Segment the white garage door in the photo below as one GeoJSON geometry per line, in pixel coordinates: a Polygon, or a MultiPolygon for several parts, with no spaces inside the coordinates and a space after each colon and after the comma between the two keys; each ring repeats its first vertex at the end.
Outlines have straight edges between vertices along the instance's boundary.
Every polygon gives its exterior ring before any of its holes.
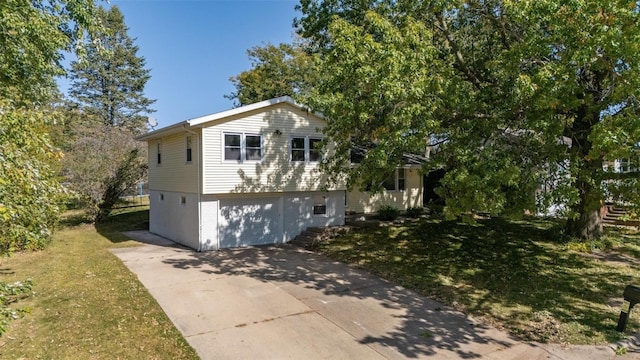
{"type": "Polygon", "coordinates": [[[268,244],[279,242],[282,238],[280,232],[279,219],[278,198],[251,198],[243,199],[226,199],[220,200],[219,232],[220,246],[222,248],[268,244]]]}

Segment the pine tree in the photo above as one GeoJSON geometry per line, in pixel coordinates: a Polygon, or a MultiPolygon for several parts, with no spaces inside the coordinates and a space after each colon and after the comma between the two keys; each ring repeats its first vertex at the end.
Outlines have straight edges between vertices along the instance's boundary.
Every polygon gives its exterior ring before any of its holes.
{"type": "Polygon", "coordinates": [[[146,119],[145,115],[154,111],[150,107],[155,101],[148,98],[144,95],[144,88],[150,77],[150,70],[145,69],[145,58],[137,55],[139,48],[134,43],[134,39],[128,36],[124,18],[117,6],[113,6],[107,10],[101,7],[98,11],[98,16],[106,30],[98,32],[87,39],[87,55],[80,61],[72,62],[70,97],[87,113],[101,119],[104,125],[128,129],[134,134],[141,134],[145,129],[146,119]]]}
{"type": "Polygon", "coordinates": [[[69,189],[73,191],[78,201],[96,221],[105,220],[118,200],[145,177],[145,149],[132,138],[146,130],[146,114],[153,112],[150,106],[155,101],[144,96],[144,89],[151,72],[145,68],[145,59],[136,53],[139,49],[128,35],[123,16],[117,6],[107,9],[99,8],[97,16],[106,30],[94,33],[86,42],[87,51],[84,59],[72,63],[70,96],[71,100],[66,118],[72,130],[71,147],[67,149],[62,171],[69,189]]]}

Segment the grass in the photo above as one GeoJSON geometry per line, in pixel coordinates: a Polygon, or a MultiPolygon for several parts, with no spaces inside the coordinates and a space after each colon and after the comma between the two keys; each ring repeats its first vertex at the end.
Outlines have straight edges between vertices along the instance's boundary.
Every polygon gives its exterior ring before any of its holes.
{"type": "Polygon", "coordinates": [[[145,228],[148,220],[148,207],[122,209],[114,214],[107,223],[96,227],[85,222],[81,214],[70,214],[48,248],[39,252],[21,253],[0,260],[0,281],[9,282],[33,278],[35,294],[30,298],[17,304],[18,307],[27,307],[32,310],[26,317],[12,322],[7,333],[0,340],[0,358],[57,359],[73,358],[94,359],[142,358],[153,359],[197,359],[197,355],[176,329],[153,298],[122,262],[109,252],[110,248],[137,245],[119,233],[122,231],[145,228]]]}
{"type": "MultiPolygon", "coordinates": [[[[428,219],[398,225],[365,227],[320,244],[314,249],[338,260],[352,264],[505,329],[523,340],[575,344],[604,344],[620,340],[624,335],[615,331],[624,287],[637,282],[640,276],[637,260],[640,255],[640,234],[634,230],[608,229],[606,239],[589,245],[590,254],[573,250],[576,246],[561,235],[560,226],[557,222],[535,219],[512,221],[497,219],[482,220],[475,224],[428,219]]],[[[627,332],[639,332],[640,308],[632,312],[627,332]]]]}

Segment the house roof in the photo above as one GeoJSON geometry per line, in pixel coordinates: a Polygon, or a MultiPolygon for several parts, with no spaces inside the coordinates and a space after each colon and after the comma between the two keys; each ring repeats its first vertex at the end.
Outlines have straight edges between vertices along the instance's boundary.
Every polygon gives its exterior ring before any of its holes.
{"type": "MultiPolygon", "coordinates": [[[[240,114],[261,109],[279,104],[288,104],[302,110],[306,110],[307,108],[301,104],[297,103],[294,99],[289,96],[282,96],[280,97],[271,99],[251,104],[228,110],[191,119],[187,120],[171,125],[152,131],[137,137],[136,140],[142,141],[146,141],[177,133],[179,133],[194,127],[197,127],[205,123],[218,120],[240,114]]],[[[314,115],[324,119],[322,114],[315,112],[314,115]]]]}
{"type": "MultiPolygon", "coordinates": [[[[420,166],[428,162],[428,158],[424,156],[405,152],[402,155],[402,160],[403,166],[420,166]]],[[[352,146],[350,155],[352,163],[357,163],[361,162],[365,155],[368,150],[364,147],[355,145],[352,146]]]]}

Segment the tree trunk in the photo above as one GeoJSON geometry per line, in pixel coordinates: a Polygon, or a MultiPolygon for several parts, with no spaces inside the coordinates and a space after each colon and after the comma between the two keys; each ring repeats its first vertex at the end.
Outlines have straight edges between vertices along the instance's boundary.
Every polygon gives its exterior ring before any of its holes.
{"type": "Polygon", "coordinates": [[[602,220],[600,216],[600,208],[595,210],[591,210],[580,213],[579,217],[570,219],[566,222],[565,233],[572,237],[578,238],[582,240],[588,240],[600,238],[603,234],[602,220]]]}
{"type": "Polygon", "coordinates": [[[600,238],[603,234],[603,228],[601,215],[600,211],[602,206],[602,202],[600,189],[594,187],[589,181],[579,180],[576,185],[580,193],[580,201],[572,209],[576,217],[568,219],[565,228],[565,233],[570,236],[584,240],[588,240],[600,238]]]}

